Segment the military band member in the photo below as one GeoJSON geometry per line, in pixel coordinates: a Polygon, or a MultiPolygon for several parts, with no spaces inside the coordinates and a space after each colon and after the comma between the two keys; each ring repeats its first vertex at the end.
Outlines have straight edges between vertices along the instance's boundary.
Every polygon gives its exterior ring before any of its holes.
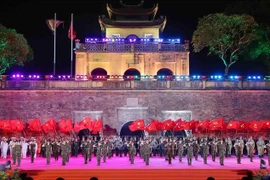
{"type": "Polygon", "coordinates": [[[106,159],[108,155],[109,146],[108,141],[109,140],[105,139],[102,146],[102,150],[103,162],[106,162],[106,159]]]}
{"type": "Polygon", "coordinates": [[[52,152],[52,146],[49,139],[48,141],[47,139],[47,142],[41,146],[45,147],[45,152],[47,165],[51,164],[50,163],[50,160],[52,152]]]}
{"type": "Polygon", "coordinates": [[[79,137],[77,138],[75,138],[73,142],[73,146],[72,146],[75,158],[76,157],[78,157],[79,150],[80,146],[79,137]]]}
{"type": "Polygon", "coordinates": [[[237,140],[235,144],[234,145],[235,151],[237,158],[237,163],[240,164],[241,164],[242,149],[240,142],[240,140],[237,140]]]}
{"type": "Polygon", "coordinates": [[[198,156],[200,151],[200,145],[199,145],[197,140],[195,140],[193,144],[194,155],[196,162],[198,160],[198,156]]]}
{"type": "Polygon", "coordinates": [[[60,150],[61,147],[60,146],[60,141],[56,139],[52,142],[52,146],[53,156],[56,162],[57,160],[58,162],[60,150]]]}
{"type": "Polygon", "coordinates": [[[173,153],[173,149],[174,143],[172,142],[170,142],[166,144],[166,151],[168,159],[168,163],[171,164],[172,164],[172,160],[174,152],[173,153]]]}
{"type": "Polygon", "coordinates": [[[243,139],[241,135],[239,138],[239,141],[241,149],[241,156],[245,155],[244,154],[244,144],[245,144],[243,139]]]}
{"type": "Polygon", "coordinates": [[[36,150],[37,147],[36,146],[35,139],[33,138],[31,138],[31,141],[29,143],[29,152],[30,150],[31,163],[34,163],[34,157],[36,150]]]}
{"type": "Polygon", "coordinates": [[[178,152],[179,162],[182,162],[182,159],[185,145],[182,139],[180,139],[178,145],[178,152]]]}
{"type": "Polygon", "coordinates": [[[149,144],[149,142],[147,139],[146,142],[144,146],[144,151],[145,161],[146,165],[149,165],[149,161],[152,150],[149,144]]]}
{"type": "Polygon", "coordinates": [[[97,161],[97,165],[100,166],[101,159],[102,155],[102,145],[99,141],[97,145],[97,147],[95,144],[96,148],[96,153],[97,161]]]}
{"type": "Polygon", "coordinates": [[[132,140],[128,147],[129,149],[129,153],[130,159],[129,157],[131,164],[134,164],[134,158],[136,153],[136,149],[134,145],[134,143],[132,140]]]}
{"type": "Polygon", "coordinates": [[[62,141],[61,145],[60,143],[61,151],[62,161],[62,165],[65,166],[67,161],[68,147],[65,140],[63,141],[62,141]]]}
{"type": "Polygon", "coordinates": [[[263,141],[262,137],[259,137],[259,140],[256,142],[258,155],[261,159],[262,158],[264,154],[264,150],[265,144],[264,139],[263,141]]]}
{"type": "Polygon", "coordinates": [[[229,137],[225,139],[226,143],[226,155],[227,157],[231,157],[233,144],[232,145],[232,141],[230,137],[229,137]]]}
{"type": "Polygon", "coordinates": [[[255,145],[254,141],[250,138],[246,144],[247,148],[248,150],[249,148],[248,152],[249,154],[248,155],[250,159],[250,162],[253,162],[254,152],[255,145]]]}
{"type": "Polygon", "coordinates": [[[22,149],[22,145],[21,142],[17,141],[16,140],[15,146],[13,150],[15,150],[15,155],[14,153],[15,157],[15,163],[12,164],[16,164],[16,159],[18,163],[17,167],[18,166],[20,166],[21,162],[22,149]]]}
{"type": "Polygon", "coordinates": [[[207,141],[204,140],[203,144],[201,144],[202,149],[202,153],[204,164],[207,164],[207,158],[209,150],[209,146],[207,142],[207,141]]]}
{"type": "Polygon", "coordinates": [[[188,141],[188,145],[186,147],[187,151],[187,155],[188,165],[191,165],[192,163],[193,151],[194,153],[193,149],[192,142],[188,141]]]}
{"type": "Polygon", "coordinates": [[[81,147],[83,150],[84,164],[88,164],[89,156],[89,151],[90,147],[89,144],[89,140],[85,140],[81,145],[81,147]]]}
{"type": "Polygon", "coordinates": [[[224,158],[226,151],[226,145],[223,141],[222,139],[221,139],[218,145],[218,151],[219,155],[220,165],[222,165],[223,167],[224,163],[224,158]]]}
{"type": "Polygon", "coordinates": [[[217,143],[214,138],[210,144],[211,148],[212,161],[215,162],[216,155],[218,150],[217,147],[217,143]]]}

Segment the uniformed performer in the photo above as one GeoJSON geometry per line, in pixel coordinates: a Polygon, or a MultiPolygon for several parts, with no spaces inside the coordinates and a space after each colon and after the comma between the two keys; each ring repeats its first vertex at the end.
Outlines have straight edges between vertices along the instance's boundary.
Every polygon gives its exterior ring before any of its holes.
{"type": "Polygon", "coordinates": [[[222,138],[218,144],[218,151],[219,155],[220,165],[223,166],[224,164],[224,159],[226,152],[226,145],[223,141],[223,140],[222,138]]]}
{"type": "Polygon", "coordinates": [[[34,138],[32,137],[30,142],[29,143],[29,148],[31,160],[31,163],[34,163],[34,157],[36,150],[37,146],[36,148],[36,143],[34,138]]]}
{"type": "Polygon", "coordinates": [[[235,151],[237,158],[237,163],[240,164],[241,164],[241,159],[242,153],[241,155],[242,151],[242,148],[239,140],[237,140],[234,145],[235,151]]]}

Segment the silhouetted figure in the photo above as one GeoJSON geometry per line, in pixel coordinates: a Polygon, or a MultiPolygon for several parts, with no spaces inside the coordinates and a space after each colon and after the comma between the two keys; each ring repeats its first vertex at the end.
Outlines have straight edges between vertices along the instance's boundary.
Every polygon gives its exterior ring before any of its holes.
{"type": "Polygon", "coordinates": [[[96,177],[91,177],[90,180],[98,180],[98,178],[96,177]]]}
{"type": "Polygon", "coordinates": [[[26,177],[25,180],[35,180],[31,177],[26,177]]]}
{"type": "Polygon", "coordinates": [[[261,157],[260,162],[260,169],[266,169],[266,163],[261,157]]]}
{"type": "Polygon", "coordinates": [[[208,177],[207,180],[214,180],[216,179],[212,177],[208,177]]]}
{"type": "Polygon", "coordinates": [[[55,180],[66,180],[64,178],[60,177],[55,180]]]}

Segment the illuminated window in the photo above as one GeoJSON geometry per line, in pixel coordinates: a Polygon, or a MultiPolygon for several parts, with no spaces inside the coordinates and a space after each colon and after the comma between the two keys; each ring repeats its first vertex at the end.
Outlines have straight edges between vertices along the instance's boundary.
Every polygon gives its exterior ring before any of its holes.
{"type": "Polygon", "coordinates": [[[120,38],[120,34],[112,34],[112,38],[120,38]]]}

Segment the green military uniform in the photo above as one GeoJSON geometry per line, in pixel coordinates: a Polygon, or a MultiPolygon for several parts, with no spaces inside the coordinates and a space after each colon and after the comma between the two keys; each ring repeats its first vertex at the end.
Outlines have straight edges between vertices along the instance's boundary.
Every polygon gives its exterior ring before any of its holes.
{"type": "Polygon", "coordinates": [[[63,141],[60,146],[61,149],[62,163],[63,166],[66,165],[67,160],[68,148],[68,147],[65,141],[63,141]]]}
{"type": "Polygon", "coordinates": [[[72,150],[72,142],[71,141],[67,141],[67,162],[69,162],[70,157],[72,150]]]}
{"type": "Polygon", "coordinates": [[[47,164],[50,164],[50,160],[52,151],[52,147],[51,143],[48,143],[48,141],[45,145],[45,150],[46,160],[47,164]]]}
{"type": "Polygon", "coordinates": [[[79,142],[77,138],[73,141],[73,146],[72,146],[75,158],[76,157],[78,157],[79,149],[80,145],[79,147],[79,142]]]}
{"type": "Polygon", "coordinates": [[[234,148],[235,146],[235,151],[237,158],[237,163],[240,164],[241,164],[241,160],[242,152],[241,144],[240,144],[239,140],[235,143],[234,148]]]}
{"type": "Polygon", "coordinates": [[[196,139],[193,144],[194,155],[196,162],[198,160],[198,156],[200,151],[200,146],[197,141],[196,139]]]}
{"type": "Polygon", "coordinates": [[[11,144],[11,152],[12,150],[11,154],[13,161],[13,165],[17,164],[16,163],[16,152],[15,145],[16,147],[16,142],[12,141],[11,144]]]}
{"type": "Polygon", "coordinates": [[[104,141],[104,144],[102,146],[102,150],[103,162],[106,162],[106,159],[108,155],[108,151],[109,147],[107,146],[109,146],[107,141],[104,141]]]}
{"type": "Polygon", "coordinates": [[[89,147],[89,161],[93,160],[92,159],[92,155],[94,151],[94,142],[90,139],[88,143],[89,147]]]}
{"type": "Polygon", "coordinates": [[[29,143],[29,147],[31,159],[31,163],[35,162],[34,161],[34,157],[36,150],[37,146],[36,148],[36,144],[33,140],[29,143]]]}
{"type": "Polygon", "coordinates": [[[134,159],[136,152],[136,147],[135,147],[133,142],[129,145],[128,149],[129,147],[129,153],[130,159],[129,157],[131,164],[134,164],[134,159]]]}
{"type": "Polygon", "coordinates": [[[53,155],[55,159],[55,161],[58,161],[60,150],[60,143],[56,141],[52,143],[52,147],[53,155]]]}
{"type": "Polygon", "coordinates": [[[96,149],[97,165],[100,166],[101,159],[102,155],[102,145],[99,143],[96,149]]]}
{"type": "Polygon", "coordinates": [[[183,141],[179,141],[178,146],[178,152],[179,162],[182,162],[182,160],[184,149],[184,145],[183,141]]]}
{"type": "MultiPolygon", "coordinates": [[[[15,147],[15,158],[17,159],[18,165],[19,166],[20,166],[22,153],[22,146],[20,142],[16,142],[15,147]]],[[[15,162],[16,164],[16,159],[15,162]]]]}
{"type": "Polygon", "coordinates": [[[145,161],[146,165],[149,165],[149,162],[150,156],[152,152],[151,146],[150,148],[148,141],[147,143],[146,141],[146,144],[144,146],[144,151],[145,161]]]}
{"type": "Polygon", "coordinates": [[[186,147],[187,151],[187,155],[188,165],[191,165],[192,163],[193,151],[193,147],[191,143],[192,142],[188,142],[188,145],[186,147]]]}
{"type": "Polygon", "coordinates": [[[201,145],[202,147],[202,153],[204,164],[207,164],[207,158],[209,150],[209,147],[206,141],[203,141],[205,142],[201,145]]]}
{"type": "Polygon", "coordinates": [[[210,147],[211,145],[211,149],[212,161],[215,161],[217,152],[217,144],[214,140],[212,141],[210,147]]]}
{"type": "Polygon", "coordinates": [[[84,162],[86,164],[88,164],[90,151],[90,142],[88,141],[84,141],[83,145],[82,143],[81,146],[83,150],[84,162]]]}
{"type": "Polygon", "coordinates": [[[249,150],[248,152],[249,154],[248,155],[250,159],[250,162],[253,162],[254,152],[255,145],[254,141],[250,139],[247,143],[247,146],[249,150]]]}
{"type": "Polygon", "coordinates": [[[224,158],[226,151],[226,145],[223,141],[222,139],[218,145],[218,151],[219,153],[220,165],[222,165],[223,167],[224,163],[224,158]]]}
{"type": "Polygon", "coordinates": [[[256,143],[257,147],[257,151],[260,158],[263,157],[264,153],[264,149],[265,143],[262,139],[261,136],[258,141],[256,143]]]}
{"type": "Polygon", "coordinates": [[[171,164],[172,164],[172,160],[174,152],[173,151],[173,143],[169,142],[170,143],[167,143],[166,147],[166,151],[167,155],[166,155],[168,158],[168,163],[171,164]]]}

